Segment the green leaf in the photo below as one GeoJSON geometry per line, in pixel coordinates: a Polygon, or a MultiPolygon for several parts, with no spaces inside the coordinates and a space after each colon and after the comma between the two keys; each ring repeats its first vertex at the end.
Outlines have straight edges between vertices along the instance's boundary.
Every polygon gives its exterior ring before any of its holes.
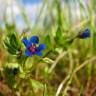
{"type": "Polygon", "coordinates": [[[55,38],[56,42],[56,46],[58,43],[59,46],[63,46],[64,44],[63,40],[64,41],[63,33],[61,27],[58,27],[56,33],[56,37],[55,38]]]}
{"type": "Polygon", "coordinates": [[[30,82],[30,84],[34,90],[43,89],[44,88],[43,84],[38,81],[31,79],[30,82]]]}
{"type": "Polygon", "coordinates": [[[11,35],[10,39],[10,43],[14,48],[18,50],[20,47],[19,41],[17,37],[15,32],[11,35]]]}
{"type": "Polygon", "coordinates": [[[42,59],[44,60],[43,61],[46,63],[51,63],[55,62],[51,59],[46,57],[42,59]]]}
{"type": "Polygon", "coordinates": [[[62,36],[62,32],[60,27],[58,27],[56,33],[56,38],[57,40],[61,38],[62,36]]]}
{"type": "Polygon", "coordinates": [[[19,47],[20,49],[20,44],[19,40],[18,35],[17,36],[15,32],[14,32],[10,34],[9,34],[7,38],[5,39],[4,44],[6,47],[9,53],[15,55],[17,54],[19,47]]]}
{"type": "Polygon", "coordinates": [[[95,53],[96,53],[96,32],[94,32],[93,35],[93,46],[94,44],[93,48],[95,53]]]}
{"type": "Polygon", "coordinates": [[[12,47],[9,42],[5,41],[4,43],[7,49],[10,54],[16,54],[16,52],[17,50],[12,47]]]}
{"type": "Polygon", "coordinates": [[[51,40],[49,35],[47,35],[45,39],[45,43],[48,49],[52,49],[52,45],[51,40]]]}
{"type": "Polygon", "coordinates": [[[63,48],[62,47],[58,47],[54,49],[56,50],[55,51],[59,53],[59,55],[62,51],[63,53],[63,48]]]}
{"type": "Polygon", "coordinates": [[[45,83],[44,88],[44,92],[43,96],[48,96],[48,94],[47,85],[45,83]]]}
{"type": "Polygon", "coordinates": [[[6,67],[10,68],[14,68],[15,66],[15,68],[20,67],[18,63],[5,63],[4,67],[6,68],[6,67]]]}
{"type": "Polygon", "coordinates": [[[15,78],[15,77],[12,73],[10,69],[11,68],[5,67],[4,70],[6,78],[7,76],[7,81],[10,88],[13,88],[16,83],[15,78]]]}

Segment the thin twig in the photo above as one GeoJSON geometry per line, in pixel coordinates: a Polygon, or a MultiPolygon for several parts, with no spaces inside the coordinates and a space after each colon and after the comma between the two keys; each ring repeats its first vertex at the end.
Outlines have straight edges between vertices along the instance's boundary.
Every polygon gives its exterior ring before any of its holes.
{"type": "Polygon", "coordinates": [[[72,53],[70,49],[68,51],[70,64],[70,71],[69,76],[70,74],[70,79],[69,79],[63,92],[64,93],[63,96],[65,96],[65,93],[66,95],[68,88],[69,90],[69,86],[72,80],[72,75],[74,63],[72,53]]]}
{"type": "Polygon", "coordinates": [[[70,49],[68,50],[69,60],[70,72],[71,73],[72,72],[74,63],[72,53],[70,49]]]}
{"type": "Polygon", "coordinates": [[[73,60],[72,55],[69,48],[68,52],[70,63],[70,71],[68,76],[64,79],[63,80],[60,84],[57,90],[56,95],[57,96],[58,96],[61,90],[65,84],[70,78],[70,74],[72,73],[73,67],[73,60]]]}
{"type": "Polygon", "coordinates": [[[69,80],[70,76],[69,74],[67,77],[63,79],[63,80],[60,84],[58,88],[55,96],[59,96],[60,93],[63,87],[68,80],[69,80]]]}
{"type": "Polygon", "coordinates": [[[49,73],[51,73],[56,66],[57,64],[60,60],[61,59],[68,53],[64,51],[64,52],[59,55],[54,62],[49,70],[49,73]]]}
{"type": "Polygon", "coordinates": [[[91,60],[86,60],[85,62],[75,69],[74,73],[78,72],[78,71],[88,64],[89,61],[92,62],[95,60],[96,60],[96,57],[92,57],[92,58],[89,59],[91,60]]]}

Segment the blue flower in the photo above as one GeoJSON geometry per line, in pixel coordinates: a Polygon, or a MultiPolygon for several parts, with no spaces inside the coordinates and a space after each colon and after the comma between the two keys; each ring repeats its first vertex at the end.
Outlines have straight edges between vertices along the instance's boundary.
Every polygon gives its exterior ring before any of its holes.
{"type": "Polygon", "coordinates": [[[40,52],[46,48],[45,44],[40,44],[38,47],[37,44],[39,43],[39,39],[38,36],[32,36],[28,42],[27,38],[23,38],[22,41],[26,47],[25,54],[25,56],[32,56],[36,54],[36,55],[41,56],[42,56],[42,52],[40,52]]]}
{"type": "Polygon", "coordinates": [[[87,28],[86,28],[83,33],[79,34],[78,37],[78,38],[83,39],[90,37],[90,30],[87,28]]]}

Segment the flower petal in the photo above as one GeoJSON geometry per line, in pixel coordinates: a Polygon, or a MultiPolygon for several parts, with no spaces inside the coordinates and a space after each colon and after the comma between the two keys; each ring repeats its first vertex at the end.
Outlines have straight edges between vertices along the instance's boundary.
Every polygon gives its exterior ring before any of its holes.
{"type": "Polygon", "coordinates": [[[30,43],[37,44],[39,43],[39,39],[38,36],[32,36],[30,39],[30,43]]]}
{"type": "Polygon", "coordinates": [[[44,44],[40,44],[38,48],[37,47],[37,51],[41,51],[45,49],[46,49],[46,45],[44,44]]]}
{"type": "Polygon", "coordinates": [[[27,48],[25,51],[25,56],[32,56],[33,55],[32,52],[30,52],[27,48]]]}
{"type": "Polygon", "coordinates": [[[31,44],[29,42],[27,39],[28,38],[23,38],[22,41],[26,47],[27,48],[29,48],[31,44]]]}
{"type": "Polygon", "coordinates": [[[90,37],[90,30],[89,29],[85,29],[83,33],[78,36],[79,38],[84,39],[90,37]]]}
{"type": "Polygon", "coordinates": [[[91,33],[90,35],[90,30],[88,29],[86,29],[85,32],[88,38],[89,36],[90,38],[91,33]]]}
{"type": "Polygon", "coordinates": [[[43,55],[42,52],[36,52],[36,55],[41,56],[43,55]]]}

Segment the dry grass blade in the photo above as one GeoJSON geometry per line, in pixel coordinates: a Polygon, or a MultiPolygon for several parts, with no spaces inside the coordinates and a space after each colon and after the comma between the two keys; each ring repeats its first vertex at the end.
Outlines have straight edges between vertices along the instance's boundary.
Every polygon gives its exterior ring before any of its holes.
{"type": "Polygon", "coordinates": [[[56,66],[60,59],[61,59],[68,53],[64,51],[64,52],[59,55],[54,62],[49,70],[49,73],[51,73],[56,66]]]}
{"type": "MultiPolygon", "coordinates": [[[[59,96],[60,93],[63,87],[68,80],[69,80],[69,82],[71,77],[71,80],[74,75],[75,74],[81,69],[87,65],[89,61],[92,62],[96,60],[96,57],[94,57],[90,58],[89,60],[87,60],[82,64],[74,70],[70,78],[70,74],[68,75],[67,76],[67,77],[63,79],[63,80],[60,84],[58,88],[55,96],[59,96]]],[[[66,88],[65,87],[65,89],[66,89],[66,88]]]]}

